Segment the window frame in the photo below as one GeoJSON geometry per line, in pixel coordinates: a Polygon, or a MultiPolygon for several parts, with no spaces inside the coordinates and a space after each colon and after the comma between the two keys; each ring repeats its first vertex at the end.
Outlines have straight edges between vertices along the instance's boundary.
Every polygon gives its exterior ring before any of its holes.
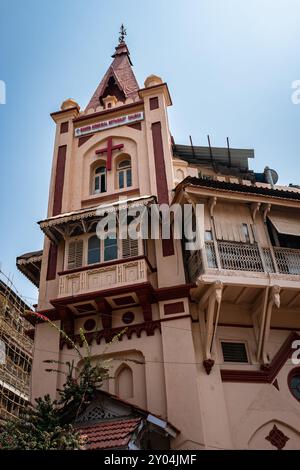
{"type": "Polygon", "coordinates": [[[117,164],[117,185],[118,189],[122,189],[121,190],[129,188],[133,186],[132,171],[132,165],[131,158],[129,157],[124,158],[120,160],[117,164]],[[122,187],[120,184],[120,179],[121,175],[123,180],[122,187]],[[125,163],[128,162],[128,165],[123,167],[121,165],[125,163]]]}
{"type": "Polygon", "coordinates": [[[98,237],[96,233],[94,234],[90,234],[92,235],[88,237],[87,242],[87,264],[88,266],[92,266],[93,264],[97,264],[101,263],[101,258],[102,260],[101,253],[101,241],[98,237]],[[93,252],[97,249],[99,253],[99,261],[96,261],[92,263],[89,262],[90,251],[94,251],[93,252]],[[91,239],[97,239],[98,241],[98,248],[90,248],[90,243],[91,239]]]}
{"type": "Polygon", "coordinates": [[[291,382],[295,376],[300,378],[300,367],[296,367],[291,370],[290,371],[287,378],[287,383],[291,396],[300,403],[300,396],[299,398],[293,393],[293,389],[291,385],[291,382]]]}
{"type": "Polygon", "coordinates": [[[240,365],[240,366],[252,364],[248,341],[243,339],[221,338],[219,338],[218,345],[219,352],[220,362],[223,366],[232,365],[240,365]],[[225,361],[223,352],[222,343],[233,343],[244,344],[246,352],[247,358],[247,362],[225,361]]]}
{"type": "Polygon", "coordinates": [[[103,194],[107,192],[107,172],[105,164],[101,162],[102,163],[98,165],[94,168],[93,173],[92,190],[92,194],[103,194]],[[104,177],[104,190],[101,190],[103,177],[104,177]],[[98,183],[99,189],[96,189],[96,181],[98,178],[98,183]],[[101,173],[101,170],[105,170],[103,171],[101,173]]]}
{"type": "MultiPolygon", "coordinates": [[[[100,261],[92,264],[88,264],[88,247],[89,239],[93,237],[93,236],[97,236],[95,232],[91,232],[68,238],[65,243],[64,266],[64,271],[70,271],[74,269],[80,269],[80,267],[76,268],[68,268],[69,248],[70,244],[75,241],[77,242],[81,240],[83,241],[83,247],[82,264],[81,268],[84,267],[90,267],[92,270],[92,267],[98,264],[104,264],[119,260],[123,260],[125,263],[129,258],[123,257],[123,239],[118,238],[118,232],[116,237],[117,243],[117,258],[105,260],[105,251],[104,244],[105,240],[99,240],[100,246],[100,261]]],[[[144,248],[143,240],[139,238],[137,241],[138,243],[138,256],[146,256],[144,248]]]]}

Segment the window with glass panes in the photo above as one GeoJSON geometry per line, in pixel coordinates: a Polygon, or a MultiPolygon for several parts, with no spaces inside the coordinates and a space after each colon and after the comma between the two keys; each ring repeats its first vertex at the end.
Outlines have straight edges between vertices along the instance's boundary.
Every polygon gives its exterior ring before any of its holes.
{"type": "Polygon", "coordinates": [[[131,161],[128,159],[120,162],[118,166],[118,184],[120,189],[132,186],[132,176],[131,161]]]}
{"type": "Polygon", "coordinates": [[[95,172],[94,183],[94,193],[102,193],[106,192],[106,170],[105,166],[101,166],[97,168],[96,168],[95,172]]]}

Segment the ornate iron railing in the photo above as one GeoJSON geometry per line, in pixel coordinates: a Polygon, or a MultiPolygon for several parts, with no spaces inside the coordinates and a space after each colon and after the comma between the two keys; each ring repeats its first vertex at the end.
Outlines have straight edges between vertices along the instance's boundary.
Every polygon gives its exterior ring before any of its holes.
{"type": "Polygon", "coordinates": [[[279,272],[283,274],[291,274],[300,275],[300,250],[295,249],[285,248],[274,247],[274,252],[277,265],[279,272]]]}
{"type": "Polygon", "coordinates": [[[205,271],[206,268],[211,269],[235,270],[239,271],[276,273],[285,274],[300,275],[300,250],[285,248],[273,247],[273,254],[269,248],[261,248],[256,244],[251,244],[220,241],[216,243],[212,241],[205,241],[205,250],[192,253],[188,260],[188,267],[189,277],[191,281],[195,281],[198,276],[205,271]]]}
{"type": "Polygon", "coordinates": [[[241,243],[223,242],[218,242],[218,247],[221,266],[222,269],[236,270],[249,271],[260,272],[264,271],[263,266],[258,247],[255,245],[241,243]]]}

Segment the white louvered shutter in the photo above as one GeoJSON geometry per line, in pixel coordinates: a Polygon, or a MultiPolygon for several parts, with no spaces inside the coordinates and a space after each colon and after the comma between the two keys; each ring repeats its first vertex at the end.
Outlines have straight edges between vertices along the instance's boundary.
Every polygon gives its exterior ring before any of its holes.
{"type": "Polygon", "coordinates": [[[77,241],[73,241],[69,243],[68,258],[68,269],[72,269],[82,267],[83,257],[83,240],[79,240],[77,241]]]}
{"type": "Polygon", "coordinates": [[[128,258],[135,257],[139,255],[139,251],[138,240],[128,239],[123,239],[122,242],[122,258],[128,258]]]}

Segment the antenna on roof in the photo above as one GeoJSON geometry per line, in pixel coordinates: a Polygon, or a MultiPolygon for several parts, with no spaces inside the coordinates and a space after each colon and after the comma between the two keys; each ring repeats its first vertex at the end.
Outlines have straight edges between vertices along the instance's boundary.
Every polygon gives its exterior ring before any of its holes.
{"type": "Polygon", "coordinates": [[[192,139],[191,135],[189,135],[190,145],[191,143],[193,157],[195,158],[195,152],[192,139]]]}
{"type": "Polygon", "coordinates": [[[229,138],[227,136],[227,145],[228,151],[229,167],[230,167],[232,166],[231,155],[229,142],[229,138]]]}
{"type": "Polygon", "coordinates": [[[215,164],[213,156],[211,144],[210,140],[210,136],[208,134],[207,137],[209,148],[209,152],[212,165],[215,171],[215,164]]]}

